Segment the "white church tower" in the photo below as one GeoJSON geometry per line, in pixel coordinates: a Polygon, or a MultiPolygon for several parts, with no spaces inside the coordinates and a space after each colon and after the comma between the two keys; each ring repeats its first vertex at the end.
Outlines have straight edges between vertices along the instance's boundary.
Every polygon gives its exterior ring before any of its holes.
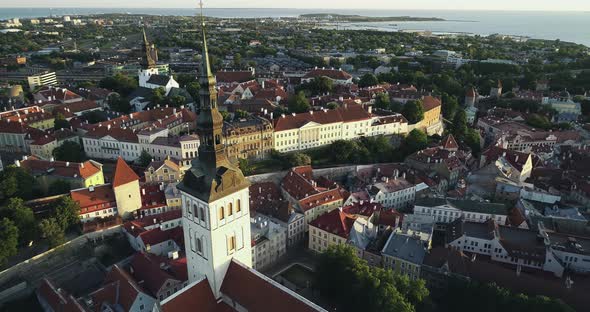
{"type": "Polygon", "coordinates": [[[217,299],[221,297],[220,288],[232,258],[249,267],[252,265],[249,202],[249,184],[240,169],[230,164],[226,156],[222,135],[223,119],[218,109],[217,100],[216,81],[210,70],[204,23],[202,18],[202,34],[203,38],[202,63],[199,78],[200,86],[200,111],[197,121],[197,132],[201,141],[198,159],[193,161],[191,169],[186,172],[183,181],[177,186],[181,193],[183,214],[182,218],[189,279],[190,284],[206,276],[217,299]]]}
{"type": "Polygon", "coordinates": [[[147,38],[144,27],[143,32],[143,49],[142,54],[141,67],[138,72],[139,84],[140,87],[147,87],[147,83],[152,75],[158,75],[159,71],[156,65],[156,60],[157,56],[156,51],[154,46],[150,44],[147,38]]]}

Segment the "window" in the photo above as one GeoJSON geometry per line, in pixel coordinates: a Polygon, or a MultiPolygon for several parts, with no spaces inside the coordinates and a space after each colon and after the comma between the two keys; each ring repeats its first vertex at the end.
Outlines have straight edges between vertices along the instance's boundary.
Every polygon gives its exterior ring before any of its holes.
{"type": "Polygon", "coordinates": [[[238,198],[236,208],[236,212],[240,212],[241,210],[241,200],[239,199],[238,198]]]}
{"type": "Polygon", "coordinates": [[[235,251],[236,245],[236,240],[235,235],[231,235],[233,236],[228,237],[228,252],[232,252],[235,251]]]}
{"type": "Polygon", "coordinates": [[[231,216],[233,213],[233,204],[231,203],[229,203],[228,212],[228,216],[231,216]]]}
{"type": "Polygon", "coordinates": [[[196,250],[198,253],[202,253],[203,252],[202,247],[202,242],[200,238],[197,238],[196,241],[196,250]]]}
{"type": "Polygon", "coordinates": [[[225,216],[224,213],[225,213],[224,211],[224,207],[222,206],[220,206],[218,211],[219,219],[219,220],[223,220],[225,216]]]}
{"type": "Polygon", "coordinates": [[[201,220],[201,221],[205,221],[205,211],[203,207],[200,207],[200,216],[199,216],[201,220]]]}

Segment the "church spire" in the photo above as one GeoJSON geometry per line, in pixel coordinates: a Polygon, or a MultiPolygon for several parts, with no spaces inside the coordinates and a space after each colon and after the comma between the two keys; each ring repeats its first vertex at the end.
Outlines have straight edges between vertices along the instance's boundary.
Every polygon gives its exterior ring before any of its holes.
{"type": "Polygon", "coordinates": [[[150,69],[155,67],[156,63],[155,59],[154,58],[154,49],[147,39],[147,36],[145,30],[145,22],[142,28],[143,40],[143,44],[142,59],[141,64],[144,69],[150,69]]]}
{"type": "Polygon", "coordinates": [[[200,0],[201,14],[200,14],[202,33],[202,63],[199,75],[200,91],[200,110],[197,120],[197,132],[201,140],[201,144],[199,148],[199,160],[209,168],[214,169],[226,160],[225,149],[224,143],[222,139],[223,133],[223,118],[218,110],[217,103],[217,98],[216,81],[211,71],[209,60],[203,12],[203,4],[200,0]]]}

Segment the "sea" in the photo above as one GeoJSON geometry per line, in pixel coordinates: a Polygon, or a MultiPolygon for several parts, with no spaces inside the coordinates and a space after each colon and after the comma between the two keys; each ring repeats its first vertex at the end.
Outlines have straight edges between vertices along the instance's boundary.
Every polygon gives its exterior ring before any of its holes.
{"type": "MultiPolygon", "coordinates": [[[[436,17],[445,19],[445,21],[402,22],[370,23],[342,23],[340,27],[351,29],[372,29],[386,31],[419,30],[437,33],[464,33],[480,35],[500,34],[504,35],[523,36],[538,39],[569,41],[590,46],[590,12],[578,11],[479,11],[457,10],[381,10],[359,9],[299,9],[277,8],[206,8],[204,12],[206,16],[229,18],[265,18],[296,17],[302,14],[311,13],[321,13],[354,14],[373,17],[396,16],[429,17],[436,17]]],[[[173,15],[177,16],[196,15],[197,8],[4,8],[0,7],[0,19],[44,17],[49,16],[78,15],[113,13],[163,15],[173,15]]]]}

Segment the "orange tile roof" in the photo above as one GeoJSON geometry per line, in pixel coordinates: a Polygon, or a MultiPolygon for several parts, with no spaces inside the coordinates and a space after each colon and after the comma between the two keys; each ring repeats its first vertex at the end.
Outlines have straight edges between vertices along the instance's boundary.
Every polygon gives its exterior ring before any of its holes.
{"type": "Polygon", "coordinates": [[[335,209],[318,217],[318,218],[312,221],[309,225],[339,236],[343,238],[348,238],[351,230],[355,222],[358,217],[356,215],[347,213],[340,209],[335,209]]]}
{"type": "Polygon", "coordinates": [[[161,308],[162,312],[192,312],[198,305],[198,311],[207,312],[226,312],[233,311],[235,310],[223,302],[218,303],[212,292],[211,287],[207,279],[205,279],[190,285],[176,293],[174,296],[167,299],[161,304],[161,308]]]}
{"type": "Polygon", "coordinates": [[[70,195],[72,199],[80,205],[80,214],[92,213],[93,212],[116,207],[116,200],[115,195],[112,188],[110,184],[105,184],[105,185],[75,190],[70,191],[70,195]]]}
{"type": "Polygon", "coordinates": [[[93,162],[89,161],[86,161],[82,163],[78,163],[59,161],[49,161],[40,159],[34,156],[30,156],[25,160],[20,161],[20,166],[28,170],[34,174],[44,174],[63,177],[72,178],[80,177],[86,179],[91,177],[101,171],[101,168],[93,162]]]}
{"type": "Polygon", "coordinates": [[[113,187],[115,188],[119,186],[127,184],[134,181],[138,181],[139,179],[138,175],[135,173],[123,159],[120,155],[117,160],[113,182],[113,187]]]}
{"type": "Polygon", "coordinates": [[[332,69],[314,69],[305,74],[304,78],[308,78],[323,77],[323,76],[328,77],[332,79],[339,80],[347,80],[352,78],[352,76],[348,73],[342,70],[332,69]]]}

